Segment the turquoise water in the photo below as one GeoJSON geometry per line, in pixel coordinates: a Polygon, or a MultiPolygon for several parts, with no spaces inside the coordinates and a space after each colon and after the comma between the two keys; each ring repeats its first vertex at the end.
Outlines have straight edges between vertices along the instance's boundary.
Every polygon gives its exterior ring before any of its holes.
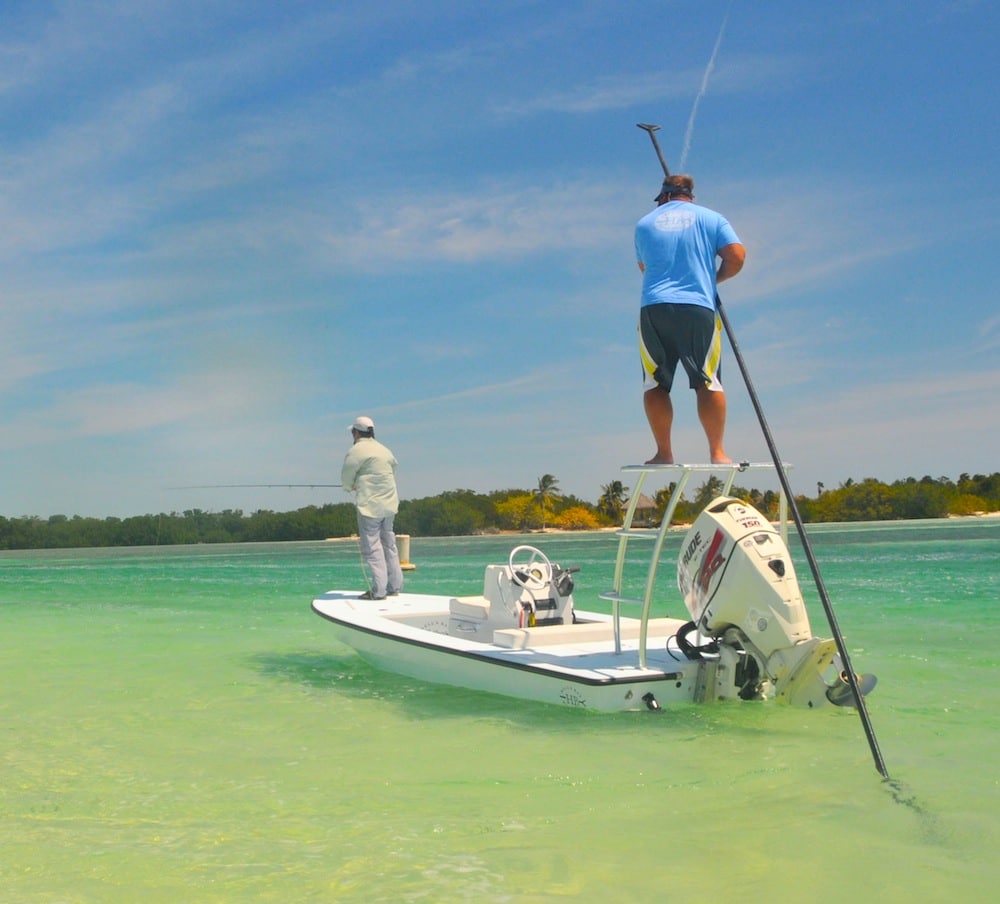
{"type": "MultiPolygon", "coordinates": [[[[308,606],[314,594],[333,587],[362,586],[357,548],[351,542],[0,553],[0,902],[485,901],[495,902],[740,900],[925,902],[991,900],[1000,876],[998,859],[998,621],[1000,518],[818,527],[809,533],[856,667],[880,676],[868,709],[892,782],[879,778],[859,720],[854,711],[806,711],[759,704],[719,704],[654,714],[598,715],[428,685],[376,671],[335,642],[308,606]]],[[[478,593],[485,563],[502,560],[521,538],[413,539],[408,587],[417,592],[478,593]]],[[[578,565],[576,604],[595,609],[611,581],[616,541],[606,533],[529,537],[563,565],[578,565]]],[[[828,633],[804,566],[798,566],[816,634],[828,633]]]]}

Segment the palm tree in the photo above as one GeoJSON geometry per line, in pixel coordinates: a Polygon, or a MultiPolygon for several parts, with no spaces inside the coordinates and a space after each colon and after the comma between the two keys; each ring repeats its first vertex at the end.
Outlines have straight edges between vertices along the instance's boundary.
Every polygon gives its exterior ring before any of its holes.
{"type": "Polygon", "coordinates": [[[698,513],[704,508],[716,497],[720,494],[723,487],[723,482],[717,475],[710,475],[696,493],[693,503],[695,509],[698,513]]]}
{"type": "Polygon", "coordinates": [[[667,486],[660,488],[656,493],[654,498],[655,508],[653,518],[657,524],[661,524],[671,498],[676,488],[676,482],[670,482],[667,486]]]}
{"type": "Polygon", "coordinates": [[[625,507],[628,501],[628,488],[623,486],[621,480],[614,480],[610,483],[602,486],[602,494],[598,502],[598,509],[618,523],[622,521],[625,507]]]}
{"type": "Polygon", "coordinates": [[[560,495],[558,487],[558,479],[550,474],[546,474],[538,479],[538,485],[535,493],[535,497],[539,504],[541,510],[542,520],[542,530],[545,530],[546,522],[546,517],[549,501],[559,499],[560,495]]]}

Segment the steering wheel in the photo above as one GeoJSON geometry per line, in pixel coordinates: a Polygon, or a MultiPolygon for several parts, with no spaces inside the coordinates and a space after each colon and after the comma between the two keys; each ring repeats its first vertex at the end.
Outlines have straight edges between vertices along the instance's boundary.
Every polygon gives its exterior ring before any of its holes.
{"type": "Polygon", "coordinates": [[[514,548],[509,555],[508,563],[514,584],[530,590],[540,590],[552,583],[553,567],[549,559],[538,549],[529,545],[521,545],[514,548]]]}

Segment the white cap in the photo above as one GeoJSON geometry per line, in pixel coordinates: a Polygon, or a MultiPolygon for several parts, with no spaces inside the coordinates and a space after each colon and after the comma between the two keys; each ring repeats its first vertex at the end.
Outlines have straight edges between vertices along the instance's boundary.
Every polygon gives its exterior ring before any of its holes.
{"type": "Polygon", "coordinates": [[[358,416],[354,422],[350,429],[363,433],[368,433],[374,430],[374,422],[370,417],[364,416],[358,416]]]}

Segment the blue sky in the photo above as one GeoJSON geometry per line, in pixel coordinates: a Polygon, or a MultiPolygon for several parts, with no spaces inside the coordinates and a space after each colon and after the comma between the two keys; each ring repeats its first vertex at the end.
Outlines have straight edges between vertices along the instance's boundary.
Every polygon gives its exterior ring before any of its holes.
{"type": "MultiPolygon", "coordinates": [[[[655,122],[670,165],[694,174],[699,202],[725,212],[749,250],[745,272],[722,287],[724,303],[795,489],[814,495],[817,483],[1000,470],[1000,315],[990,250],[997,223],[997,6],[988,2],[660,2],[376,0],[367,3],[150,0],[6,2],[0,10],[0,515],[121,515],[190,509],[288,509],[347,498],[337,489],[170,489],[203,484],[336,483],[353,416],[366,412],[401,461],[400,494],[411,499],[459,488],[531,487],[551,472],[564,490],[594,502],[607,482],[654,451],[642,410],[635,336],[639,286],[631,232],[659,187],[660,167],[639,122],[655,122]]],[[[761,461],[768,455],[732,355],[727,348],[728,451],[761,461]]],[[[704,461],[706,450],[689,391],[676,400],[675,451],[681,460],[704,461]]]]}

